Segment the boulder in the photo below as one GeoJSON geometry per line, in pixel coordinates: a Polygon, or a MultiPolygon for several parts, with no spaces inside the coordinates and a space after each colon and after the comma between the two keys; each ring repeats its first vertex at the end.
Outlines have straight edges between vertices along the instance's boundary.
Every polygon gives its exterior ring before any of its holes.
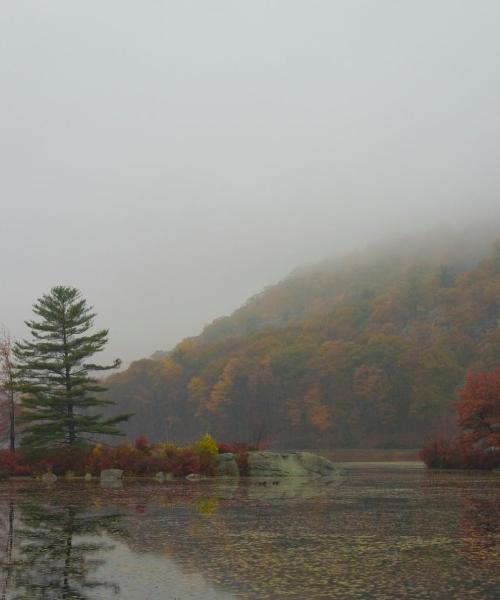
{"type": "Polygon", "coordinates": [[[122,478],[123,474],[123,470],[119,469],[106,469],[101,471],[100,478],[101,482],[110,483],[119,482],[122,478]]]}
{"type": "Polygon", "coordinates": [[[207,478],[200,474],[191,473],[184,478],[187,480],[193,482],[197,482],[205,479],[207,478]]]}
{"type": "Polygon", "coordinates": [[[154,477],[157,482],[162,483],[165,481],[165,477],[164,473],[160,471],[161,472],[157,472],[154,477]]]}
{"type": "Polygon", "coordinates": [[[331,477],[338,475],[338,469],[332,462],[321,456],[307,452],[276,453],[272,452],[249,452],[248,457],[248,476],[253,477],[273,478],[278,477],[331,477]]]}
{"type": "Polygon", "coordinates": [[[57,482],[57,477],[54,473],[50,472],[49,472],[42,474],[41,478],[44,483],[54,483],[56,480],[57,482]]]}
{"type": "Polygon", "coordinates": [[[84,480],[87,481],[92,481],[92,474],[87,472],[84,477],[84,480]]]}
{"type": "Polygon", "coordinates": [[[239,477],[239,472],[238,465],[235,457],[233,453],[224,453],[216,455],[216,460],[215,475],[221,477],[239,477]]]}

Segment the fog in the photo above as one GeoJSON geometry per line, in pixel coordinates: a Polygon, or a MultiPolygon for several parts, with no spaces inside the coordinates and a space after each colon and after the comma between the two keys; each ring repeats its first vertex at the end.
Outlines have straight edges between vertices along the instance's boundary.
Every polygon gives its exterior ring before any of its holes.
{"type": "Polygon", "coordinates": [[[238,307],[247,297],[281,278],[298,265],[357,248],[380,238],[444,226],[458,227],[499,213],[500,2],[496,1],[411,0],[256,0],[164,1],[108,0],[72,2],[65,0],[3,0],[0,15],[0,240],[1,272],[0,319],[16,337],[28,335],[23,320],[30,318],[33,301],[56,284],[76,285],[98,312],[98,324],[110,328],[110,342],[103,358],[121,357],[126,362],[172,346],[183,337],[198,333],[207,322],[238,307]]]}

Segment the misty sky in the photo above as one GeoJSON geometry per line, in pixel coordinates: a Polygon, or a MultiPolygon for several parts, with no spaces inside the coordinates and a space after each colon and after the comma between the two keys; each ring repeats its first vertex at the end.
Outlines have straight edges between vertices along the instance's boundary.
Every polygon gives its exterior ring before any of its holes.
{"type": "Polygon", "coordinates": [[[31,304],[55,284],[78,286],[99,313],[98,324],[110,327],[110,343],[103,359],[120,355],[126,362],[172,346],[184,336],[198,333],[204,324],[233,310],[249,296],[286,275],[293,267],[359,246],[388,234],[445,224],[455,224],[500,211],[500,2],[496,0],[279,0],[84,0],[1,0],[0,17],[0,244],[1,266],[0,320],[17,336],[27,335],[22,321],[31,317],[31,304]]]}

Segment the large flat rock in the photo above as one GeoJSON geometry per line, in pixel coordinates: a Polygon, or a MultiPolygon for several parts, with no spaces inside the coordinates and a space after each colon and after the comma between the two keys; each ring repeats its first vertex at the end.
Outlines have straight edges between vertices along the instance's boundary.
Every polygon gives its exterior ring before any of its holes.
{"type": "Polygon", "coordinates": [[[251,477],[271,478],[276,477],[329,477],[336,476],[339,472],[337,467],[329,460],[321,456],[307,452],[276,453],[272,452],[250,452],[248,456],[248,475],[251,477]]]}

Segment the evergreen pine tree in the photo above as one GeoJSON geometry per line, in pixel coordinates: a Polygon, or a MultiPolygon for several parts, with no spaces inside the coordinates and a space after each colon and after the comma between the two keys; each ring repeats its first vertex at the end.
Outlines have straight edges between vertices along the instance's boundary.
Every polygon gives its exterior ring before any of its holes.
{"type": "Polygon", "coordinates": [[[107,390],[88,373],[116,368],[121,364],[119,358],[110,366],[101,366],[87,361],[96,353],[102,350],[107,342],[108,330],[102,329],[91,334],[95,314],[77,289],[70,287],[58,286],[51,289],[50,293],[42,296],[33,306],[33,311],[41,320],[25,321],[31,331],[32,341],[17,342],[14,348],[19,382],[17,388],[22,394],[23,415],[20,421],[24,425],[22,445],[31,448],[44,448],[65,445],[72,447],[99,434],[118,435],[122,434],[115,425],[128,419],[131,415],[122,415],[106,419],[95,411],[99,406],[113,403],[97,395],[107,390]]]}

